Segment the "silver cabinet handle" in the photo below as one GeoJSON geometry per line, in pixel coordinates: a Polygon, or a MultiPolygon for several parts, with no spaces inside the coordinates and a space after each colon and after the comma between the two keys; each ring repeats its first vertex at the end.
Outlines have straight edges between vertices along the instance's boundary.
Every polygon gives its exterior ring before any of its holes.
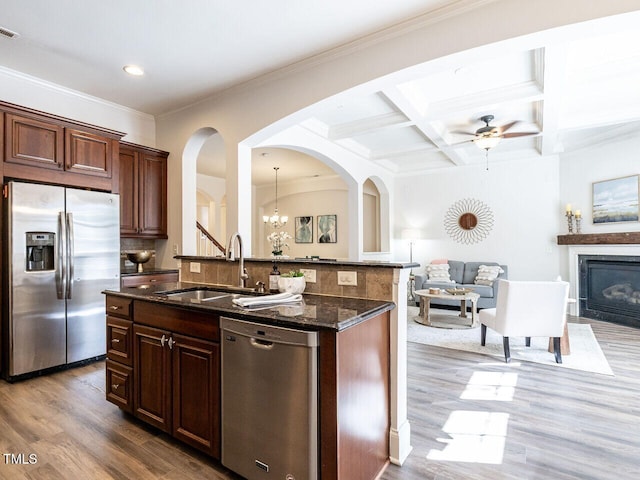
{"type": "Polygon", "coordinates": [[[112,384],[112,388],[113,390],[117,390],[120,386],[119,384],[112,384]]]}
{"type": "Polygon", "coordinates": [[[163,334],[160,340],[161,346],[164,347],[167,340],[166,336],[163,334]]]}
{"type": "Polygon", "coordinates": [[[176,345],[177,342],[173,340],[172,336],[171,338],[169,338],[168,344],[170,349],[172,349],[174,345],[176,345]]]}
{"type": "Polygon", "coordinates": [[[111,340],[113,344],[114,343],[119,343],[120,341],[119,339],[115,339],[115,338],[111,340]]]}
{"type": "Polygon", "coordinates": [[[111,310],[116,311],[120,309],[121,307],[113,305],[109,307],[111,310]]]}

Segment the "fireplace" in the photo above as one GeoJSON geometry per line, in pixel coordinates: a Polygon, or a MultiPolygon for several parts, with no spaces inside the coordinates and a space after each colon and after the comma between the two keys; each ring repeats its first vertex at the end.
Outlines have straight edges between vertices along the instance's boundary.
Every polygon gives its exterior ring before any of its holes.
{"type": "Polygon", "coordinates": [[[640,327],[640,256],[612,255],[578,255],[579,281],[579,304],[581,316],[637,327],[640,327]]]}

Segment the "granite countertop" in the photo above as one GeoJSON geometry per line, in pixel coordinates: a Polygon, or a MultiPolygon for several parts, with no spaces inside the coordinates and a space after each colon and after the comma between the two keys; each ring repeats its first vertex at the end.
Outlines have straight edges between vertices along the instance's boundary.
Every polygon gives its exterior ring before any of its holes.
{"type": "Polygon", "coordinates": [[[188,300],[169,297],[158,292],[184,289],[203,288],[218,289],[213,285],[181,282],[154,285],[147,288],[125,287],[106,291],[102,293],[139,300],[148,301],[169,306],[228,315],[239,319],[286,327],[312,330],[325,329],[340,331],[396,307],[393,302],[309,294],[304,294],[302,303],[253,310],[241,308],[231,302],[235,295],[245,295],[230,292],[230,295],[212,301],[188,300]]]}
{"type": "MultiPolygon", "coordinates": [[[[300,257],[270,257],[266,258],[248,257],[243,260],[246,262],[264,262],[273,263],[274,261],[280,264],[293,263],[316,264],[345,266],[362,267],[375,267],[398,268],[404,269],[421,267],[418,262],[397,262],[377,260],[369,260],[355,261],[339,259],[300,257]]],[[[182,255],[177,255],[172,258],[180,260],[211,261],[226,261],[225,257],[198,256],[182,255]]]]}
{"type": "Polygon", "coordinates": [[[125,267],[121,269],[121,276],[140,275],[152,275],[168,273],[177,273],[180,271],[177,269],[165,269],[157,268],[146,270],[146,269],[141,272],[137,272],[137,266],[134,265],[130,267],[125,267]]]}

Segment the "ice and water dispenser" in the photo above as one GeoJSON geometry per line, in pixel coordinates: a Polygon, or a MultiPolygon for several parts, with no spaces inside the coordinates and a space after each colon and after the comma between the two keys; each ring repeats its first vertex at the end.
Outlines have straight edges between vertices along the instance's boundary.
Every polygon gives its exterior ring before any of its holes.
{"type": "Polygon", "coordinates": [[[26,232],[26,271],[43,271],[55,269],[54,260],[55,234],[51,232],[26,232]]]}

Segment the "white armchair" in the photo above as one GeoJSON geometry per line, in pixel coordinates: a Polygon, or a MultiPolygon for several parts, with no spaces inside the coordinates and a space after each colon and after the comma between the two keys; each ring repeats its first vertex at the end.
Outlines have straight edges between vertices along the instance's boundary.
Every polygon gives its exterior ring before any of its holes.
{"type": "Polygon", "coordinates": [[[521,281],[499,280],[496,308],[480,310],[479,319],[481,326],[481,345],[485,347],[486,339],[486,332],[487,326],[503,336],[503,344],[506,363],[510,361],[509,337],[518,336],[525,336],[528,348],[532,337],[542,336],[553,338],[555,357],[557,363],[562,363],[560,344],[560,339],[563,334],[566,318],[566,308],[569,290],[569,283],[561,281],[521,281]]]}

